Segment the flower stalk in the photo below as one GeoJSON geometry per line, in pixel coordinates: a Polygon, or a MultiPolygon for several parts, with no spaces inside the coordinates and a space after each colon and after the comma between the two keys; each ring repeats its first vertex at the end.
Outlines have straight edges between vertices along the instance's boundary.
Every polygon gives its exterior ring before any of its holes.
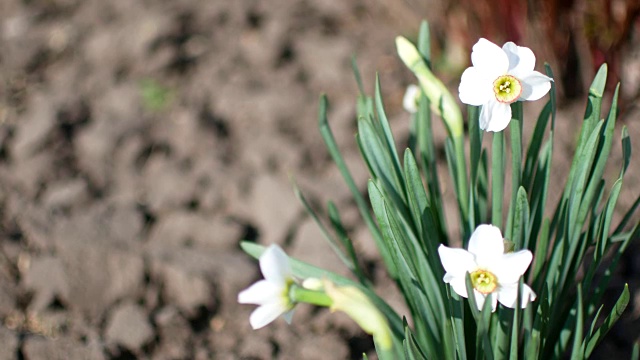
{"type": "Polygon", "coordinates": [[[434,113],[442,117],[449,133],[453,138],[463,136],[464,128],[462,114],[454,98],[443,83],[433,74],[420,54],[418,50],[410,41],[403,37],[399,36],[396,40],[397,53],[406,66],[415,74],[424,93],[430,101],[434,113]]]}
{"type": "Polygon", "coordinates": [[[328,307],[332,306],[333,302],[331,298],[324,291],[314,290],[310,290],[300,286],[293,284],[289,289],[289,296],[292,301],[296,303],[305,303],[323,307],[328,307]]]}
{"type": "Polygon", "coordinates": [[[397,53],[403,62],[414,74],[418,80],[422,91],[429,100],[432,112],[442,118],[448,133],[453,143],[453,156],[455,160],[454,174],[453,174],[460,214],[461,223],[464,229],[463,233],[467,233],[468,229],[464,228],[469,214],[468,203],[468,189],[466,157],[464,149],[464,126],[462,114],[454,98],[443,83],[435,76],[414,44],[404,37],[398,36],[396,40],[397,53]]]}

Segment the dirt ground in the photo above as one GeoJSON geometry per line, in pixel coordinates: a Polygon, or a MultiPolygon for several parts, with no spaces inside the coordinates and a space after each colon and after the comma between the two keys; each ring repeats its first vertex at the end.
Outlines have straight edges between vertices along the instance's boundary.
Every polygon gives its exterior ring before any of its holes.
{"type": "MultiPolygon", "coordinates": [[[[260,331],[251,331],[248,320],[253,307],[237,305],[236,294],[260,277],[256,263],[238,249],[240,240],[281,244],[289,254],[346,275],[347,271],[324,243],[319,231],[293,195],[290,178],[295,178],[310,199],[320,205],[331,199],[337,203],[354,238],[382,288],[389,289],[376,263],[378,258],[339,175],[326,152],[316,126],[318,95],[327,93],[332,105],[330,114],[333,130],[357,181],[364,186],[367,176],[354,140],[356,87],[349,62],[355,53],[367,88],[371,90],[376,70],[380,73],[391,121],[400,143],[407,140],[408,116],[400,107],[405,86],[414,80],[395,56],[394,37],[399,34],[414,36],[423,15],[411,12],[411,1],[391,6],[389,1],[196,0],[154,1],[3,0],[0,4],[0,298],[0,359],[356,359],[364,352],[373,353],[371,340],[346,317],[300,305],[290,327],[280,320],[260,331]]],[[[640,307],[633,304],[603,349],[627,353],[639,330],[640,307]]],[[[628,281],[635,294],[635,304],[640,303],[640,252],[636,243],[611,286],[616,293],[628,281]]],[[[558,168],[564,168],[573,145],[577,120],[558,121],[558,168]]],[[[628,125],[635,148],[640,148],[640,110],[631,103],[620,122],[628,125]]],[[[630,172],[621,201],[622,208],[629,207],[640,191],[640,174],[630,172]]],[[[560,120],[582,113],[583,102],[565,102],[560,120]]],[[[438,1],[429,12],[419,9],[438,26],[438,1]]],[[[630,71],[631,88],[640,89],[640,76],[630,71]]],[[[456,88],[455,71],[448,73],[452,89],[456,88]]],[[[401,307],[399,298],[391,294],[390,302],[401,307]]],[[[620,152],[616,145],[614,160],[619,162],[620,152]]],[[[468,53],[458,56],[463,67],[468,53]]],[[[448,53],[455,65],[455,48],[448,53]]]]}

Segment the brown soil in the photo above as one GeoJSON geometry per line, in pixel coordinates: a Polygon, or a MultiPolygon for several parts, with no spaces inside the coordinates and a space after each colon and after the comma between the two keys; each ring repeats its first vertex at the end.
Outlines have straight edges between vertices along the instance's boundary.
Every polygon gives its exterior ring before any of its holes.
{"type": "MultiPolygon", "coordinates": [[[[389,113],[400,143],[407,141],[407,116],[400,108],[403,90],[413,79],[396,57],[393,39],[398,34],[415,34],[421,16],[384,1],[233,1],[211,0],[153,1],[2,0],[0,10],[0,276],[0,359],[347,359],[374,352],[371,340],[346,317],[323,310],[300,306],[290,327],[280,320],[260,331],[252,331],[247,320],[254,307],[237,305],[236,294],[261,276],[255,262],[239,250],[239,240],[281,244],[289,254],[347,275],[293,194],[289,176],[293,176],[311,200],[321,205],[331,198],[342,210],[347,225],[381,287],[387,287],[375,253],[339,175],[326,152],[316,126],[317,98],[324,91],[331,100],[331,124],[351,169],[363,189],[367,176],[354,140],[356,87],[349,60],[356,53],[367,89],[371,89],[376,69],[380,72],[389,113]]],[[[605,348],[626,351],[638,332],[639,309],[633,305],[605,348]]],[[[610,286],[617,292],[624,281],[630,282],[638,299],[639,250],[635,249],[624,261],[621,273],[610,286]]],[[[576,124],[563,115],[559,125],[559,168],[564,167],[573,144],[576,124]]],[[[636,148],[640,141],[639,110],[630,106],[624,117],[636,148]]],[[[630,175],[621,205],[628,207],[640,190],[638,169],[630,175]]],[[[566,114],[577,114],[581,105],[567,105],[566,114]]],[[[389,301],[400,306],[400,299],[392,294],[389,301]]]]}

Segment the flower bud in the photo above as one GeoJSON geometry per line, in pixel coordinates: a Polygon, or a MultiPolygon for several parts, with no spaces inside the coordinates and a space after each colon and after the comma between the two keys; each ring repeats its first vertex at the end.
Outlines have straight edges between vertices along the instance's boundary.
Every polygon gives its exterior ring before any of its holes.
{"type": "Polygon", "coordinates": [[[454,98],[443,83],[431,72],[418,50],[410,41],[403,37],[396,37],[396,44],[398,55],[404,63],[416,76],[423,91],[431,103],[432,111],[441,117],[444,121],[450,136],[457,137],[463,135],[463,121],[461,112],[454,98]]]}

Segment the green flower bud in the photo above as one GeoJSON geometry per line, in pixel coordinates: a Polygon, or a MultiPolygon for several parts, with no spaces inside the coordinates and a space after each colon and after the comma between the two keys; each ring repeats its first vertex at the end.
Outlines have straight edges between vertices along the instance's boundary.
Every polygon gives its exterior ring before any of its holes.
{"type": "Polygon", "coordinates": [[[463,136],[463,121],[462,114],[454,98],[443,83],[431,72],[415,45],[405,38],[400,36],[396,38],[396,44],[398,55],[404,63],[414,74],[417,78],[424,93],[429,100],[431,104],[433,112],[442,117],[449,133],[453,137],[463,136]]]}

